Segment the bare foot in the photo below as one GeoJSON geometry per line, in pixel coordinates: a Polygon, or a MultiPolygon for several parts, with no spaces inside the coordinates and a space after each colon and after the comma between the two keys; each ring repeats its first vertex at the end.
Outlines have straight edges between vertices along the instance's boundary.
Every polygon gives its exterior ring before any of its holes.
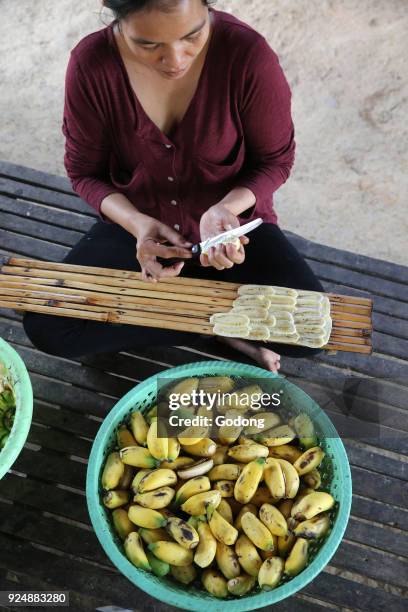
{"type": "Polygon", "coordinates": [[[260,366],[267,370],[277,373],[280,367],[280,355],[265,347],[260,347],[255,345],[249,341],[221,336],[216,336],[217,340],[229,345],[252,358],[261,365],[260,366]]]}

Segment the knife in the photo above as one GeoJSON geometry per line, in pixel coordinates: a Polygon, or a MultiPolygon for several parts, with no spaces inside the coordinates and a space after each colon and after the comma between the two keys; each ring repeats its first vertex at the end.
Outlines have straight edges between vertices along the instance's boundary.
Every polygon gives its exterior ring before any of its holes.
{"type": "MultiPolygon", "coordinates": [[[[172,258],[169,259],[157,257],[157,261],[164,266],[168,266],[181,261],[194,263],[191,260],[197,260],[200,256],[202,252],[208,251],[211,247],[216,246],[221,243],[226,239],[231,238],[236,238],[245,235],[259,226],[264,222],[260,217],[254,220],[238,227],[221,233],[213,237],[207,239],[201,243],[195,244],[191,247],[192,259],[172,258]]],[[[171,243],[165,243],[166,246],[171,246],[171,243]]]]}

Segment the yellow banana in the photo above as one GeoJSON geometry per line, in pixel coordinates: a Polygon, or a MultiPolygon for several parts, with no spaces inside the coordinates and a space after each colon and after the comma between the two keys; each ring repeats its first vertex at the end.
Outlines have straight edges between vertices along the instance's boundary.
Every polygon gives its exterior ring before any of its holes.
{"type": "Polygon", "coordinates": [[[208,523],[204,522],[200,522],[197,528],[199,536],[199,543],[195,551],[194,560],[195,564],[202,568],[208,567],[213,561],[215,557],[217,546],[217,541],[213,535],[208,523]]]}
{"type": "Polygon", "coordinates": [[[184,456],[180,456],[180,454],[177,458],[172,461],[165,461],[160,463],[160,467],[164,469],[171,469],[175,471],[176,471],[181,468],[191,464],[194,462],[194,459],[190,457],[184,456]]]}
{"type": "Polygon", "coordinates": [[[325,514],[320,514],[310,519],[302,522],[297,525],[293,532],[295,536],[307,539],[317,539],[322,537],[326,534],[330,527],[330,521],[329,517],[325,514]]]}
{"type": "Polygon", "coordinates": [[[215,556],[217,564],[220,570],[224,576],[228,579],[236,577],[240,575],[241,570],[236,553],[232,547],[228,546],[221,542],[217,542],[216,556],[215,556]]]}
{"type": "Polygon", "coordinates": [[[138,493],[134,498],[134,502],[146,508],[155,509],[155,510],[164,508],[169,505],[173,498],[175,494],[174,489],[166,486],[144,493],[138,493]]]}
{"type": "MultiPolygon", "coordinates": [[[[150,425],[152,421],[156,416],[157,418],[157,405],[156,405],[152,407],[148,410],[148,411],[144,413],[144,417],[147,424],[150,425]]],[[[146,438],[147,436],[147,430],[146,432],[146,438]]]]}
{"type": "Polygon", "coordinates": [[[168,438],[168,462],[172,463],[173,462],[178,458],[180,451],[180,444],[177,438],[171,438],[168,438]]]}
{"type": "Polygon", "coordinates": [[[267,457],[269,452],[267,447],[263,445],[255,443],[250,444],[242,444],[233,446],[229,449],[227,454],[236,461],[244,463],[248,463],[262,457],[264,458],[267,457]]]}
{"type": "Polygon", "coordinates": [[[202,574],[201,578],[204,588],[212,595],[219,598],[224,598],[228,596],[227,582],[220,572],[212,569],[206,569],[202,574]]]}
{"type": "Polygon", "coordinates": [[[198,545],[199,541],[199,536],[195,528],[180,518],[176,516],[172,516],[167,519],[166,530],[171,536],[175,541],[185,548],[190,549],[194,548],[198,545]]]}
{"type": "MultiPolygon", "coordinates": [[[[296,433],[290,426],[285,424],[286,425],[280,425],[262,433],[263,434],[258,434],[257,439],[264,444],[269,447],[281,446],[289,443],[296,437],[296,433]]],[[[269,455],[269,449],[268,452],[269,455]]]]}
{"type": "Polygon", "coordinates": [[[143,528],[139,528],[138,532],[143,541],[147,544],[153,543],[159,541],[169,541],[170,537],[167,533],[164,528],[151,529],[143,528]]]}
{"type": "Polygon", "coordinates": [[[233,491],[234,496],[237,501],[243,504],[248,503],[254,495],[263,476],[265,461],[265,459],[261,457],[246,464],[235,484],[233,491]]]}
{"type": "Polygon", "coordinates": [[[283,459],[276,459],[281,466],[285,482],[285,498],[291,499],[295,498],[298,492],[300,484],[299,476],[296,470],[291,463],[283,459]]]}
{"type": "Polygon", "coordinates": [[[307,495],[294,503],[291,512],[291,516],[298,520],[310,519],[319,514],[332,508],[334,504],[334,499],[330,494],[323,492],[314,492],[307,495]]]}
{"type": "Polygon", "coordinates": [[[133,468],[129,465],[125,465],[125,468],[122,476],[119,481],[117,489],[124,490],[129,489],[129,488],[131,484],[134,472],[133,468]]]}
{"type": "Polygon", "coordinates": [[[234,524],[235,528],[241,531],[242,529],[241,521],[242,517],[245,512],[250,512],[256,516],[257,516],[257,508],[253,503],[249,503],[242,506],[235,520],[234,524]]]}
{"type": "Polygon", "coordinates": [[[138,487],[138,492],[145,493],[160,488],[173,485],[177,483],[177,475],[173,470],[169,469],[158,468],[144,475],[139,482],[138,487]]]}
{"type": "Polygon", "coordinates": [[[180,395],[185,394],[191,395],[198,388],[199,380],[197,377],[192,377],[184,379],[178,382],[169,389],[167,393],[167,397],[169,398],[171,394],[176,394],[180,395]]]}
{"type": "Polygon", "coordinates": [[[137,505],[132,505],[129,507],[128,514],[129,518],[132,522],[140,527],[144,527],[148,529],[153,529],[161,527],[165,525],[168,520],[162,516],[158,511],[150,509],[137,505]]]}
{"type": "MultiPolygon", "coordinates": [[[[149,427],[143,415],[140,411],[134,411],[130,417],[130,427],[137,444],[141,446],[146,446],[147,435],[149,427]]],[[[126,446],[130,446],[133,444],[129,444],[126,446]]]]}
{"type": "Polygon", "coordinates": [[[233,379],[229,377],[225,376],[209,376],[203,378],[199,380],[198,391],[203,390],[205,394],[214,393],[223,393],[228,392],[232,390],[235,384],[233,379]]]}
{"type": "Polygon", "coordinates": [[[176,566],[170,566],[170,572],[173,578],[177,581],[183,584],[187,585],[194,581],[197,576],[197,572],[193,564],[192,565],[184,566],[180,567],[176,566]]]}
{"type": "Polygon", "coordinates": [[[293,464],[299,475],[303,475],[309,473],[321,463],[325,455],[324,451],[320,447],[316,446],[317,447],[312,447],[304,452],[293,464]]]}
{"type": "Polygon", "coordinates": [[[288,532],[288,527],[287,522],[285,518],[279,510],[275,506],[266,503],[262,505],[259,511],[259,518],[262,522],[269,530],[273,534],[277,536],[285,536],[288,532]]]}
{"type": "Polygon", "coordinates": [[[259,397],[262,396],[263,392],[262,388],[256,384],[252,384],[241,388],[229,394],[227,394],[221,398],[221,410],[224,408],[236,409],[241,411],[245,411],[251,408],[252,403],[255,399],[259,401],[259,397]]]}
{"type": "Polygon", "coordinates": [[[256,578],[249,575],[243,574],[239,576],[228,580],[227,587],[229,592],[234,595],[239,597],[243,596],[249,592],[254,588],[256,582],[256,578]]]}
{"type": "Polygon", "coordinates": [[[114,509],[124,505],[129,502],[129,492],[122,490],[109,490],[103,497],[103,503],[106,507],[110,509],[114,509]]]}
{"type": "Polygon", "coordinates": [[[235,481],[239,476],[241,472],[241,469],[239,465],[230,463],[226,463],[221,465],[215,465],[208,473],[208,478],[211,480],[230,480],[235,481]]]}
{"type": "Polygon", "coordinates": [[[234,484],[232,481],[228,480],[220,480],[215,482],[213,486],[214,490],[218,490],[223,498],[228,498],[233,496],[234,494],[234,484]]]}
{"type": "Polygon", "coordinates": [[[208,437],[208,427],[200,426],[190,426],[181,432],[179,436],[178,435],[178,440],[182,446],[186,446],[185,447],[193,445],[199,442],[203,439],[208,437]]]}
{"type": "Polygon", "coordinates": [[[145,469],[143,470],[139,470],[135,475],[131,483],[131,488],[135,495],[136,493],[137,495],[140,481],[142,480],[144,476],[152,471],[153,470],[145,469]]]}
{"type": "Polygon", "coordinates": [[[124,547],[125,553],[130,562],[138,568],[143,569],[147,571],[151,571],[151,567],[146,556],[143,546],[142,542],[138,533],[134,531],[129,533],[124,542],[124,547]]]}
{"type": "Polygon", "coordinates": [[[286,534],[288,535],[282,537],[278,537],[278,552],[280,557],[286,558],[292,549],[296,541],[296,537],[290,533],[286,534]]]}
{"type": "Polygon", "coordinates": [[[280,423],[280,418],[278,414],[271,412],[256,412],[255,416],[258,422],[257,426],[254,425],[245,427],[244,432],[246,436],[257,434],[275,427],[280,423]],[[263,422],[262,426],[259,424],[263,422]]]}
{"type": "Polygon", "coordinates": [[[285,497],[286,488],[284,476],[282,466],[275,458],[267,457],[266,462],[264,473],[264,479],[265,483],[274,499],[280,499],[285,497]]]}
{"type": "Polygon", "coordinates": [[[251,499],[251,504],[254,504],[255,506],[259,506],[263,504],[264,503],[272,503],[277,500],[275,500],[272,496],[268,488],[267,487],[259,486],[257,490],[251,499]]]}
{"type": "Polygon", "coordinates": [[[251,541],[246,535],[242,534],[238,538],[235,545],[235,551],[237,555],[239,563],[245,572],[250,575],[255,577],[258,576],[259,571],[262,564],[262,560],[258,553],[257,549],[251,541]]]}
{"type": "Polygon", "coordinates": [[[146,556],[148,560],[151,567],[153,573],[160,578],[166,575],[170,572],[170,565],[160,560],[156,557],[148,550],[146,552],[146,556]]]}
{"type": "Polygon", "coordinates": [[[193,552],[185,548],[176,542],[164,541],[158,541],[148,545],[148,549],[159,559],[164,562],[179,567],[192,565],[193,560],[193,552]]]}
{"type": "Polygon", "coordinates": [[[155,468],[159,463],[151,454],[148,449],[143,447],[137,446],[132,446],[123,448],[119,452],[121,461],[126,464],[136,467],[150,469],[155,468]]]}
{"type": "Polygon", "coordinates": [[[301,456],[302,452],[296,447],[288,444],[284,444],[284,445],[272,447],[269,448],[269,456],[273,458],[278,458],[286,460],[292,464],[301,456]]]}
{"type": "Polygon", "coordinates": [[[231,507],[228,501],[224,498],[222,498],[220,503],[217,508],[217,510],[226,521],[232,524],[233,522],[233,515],[231,507]]]}
{"type": "Polygon", "coordinates": [[[115,489],[118,485],[124,473],[125,467],[118,452],[113,452],[108,455],[102,474],[101,482],[103,489],[108,490],[115,489]]]}
{"type": "Polygon", "coordinates": [[[268,551],[260,550],[259,553],[263,561],[266,559],[273,557],[277,555],[278,547],[278,537],[272,534],[274,548],[268,551]]]}
{"type": "Polygon", "coordinates": [[[308,557],[308,541],[303,538],[298,538],[295,543],[288,557],[285,562],[285,573],[291,576],[294,576],[300,573],[305,567],[307,563],[308,557]]]}
{"type": "Polygon", "coordinates": [[[285,499],[278,504],[277,507],[284,517],[287,519],[290,517],[291,510],[294,503],[292,499],[285,499]]]}
{"type": "Polygon", "coordinates": [[[321,484],[321,476],[319,471],[315,468],[303,476],[303,480],[307,487],[315,490],[320,488],[321,484]]]}
{"type": "Polygon", "coordinates": [[[262,550],[272,550],[274,545],[272,535],[265,525],[255,516],[251,512],[247,512],[242,516],[241,521],[242,528],[245,534],[252,542],[256,546],[262,550]]]}
{"type": "Polygon", "coordinates": [[[219,491],[208,491],[194,495],[181,505],[181,509],[188,514],[195,516],[202,515],[206,514],[206,509],[209,504],[216,508],[219,504],[221,500],[221,495],[219,491]]]}
{"type": "Polygon", "coordinates": [[[176,494],[175,501],[175,505],[181,505],[188,499],[195,495],[200,493],[209,491],[211,488],[211,484],[209,478],[206,476],[198,476],[187,481],[179,488],[176,494]]]}
{"type": "Polygon", "coordinates": [[[222,464],[226,462],[227,457],[228,447],[217,444],[215,453],[212,456],[214,466],[217,466],[222,464]]]}
{"type": "MultiPolygon", "coordinates": [[[[237,440],[240,435],[243,428],[242,425],[221,425],[218,429],[218,441],[222,444],[226,445],[233,444],[237,440]]],[[[225,419],[231,419],[233,420],[237,418],[239,419],[242,414],[242,412],[238,410],[228,410],[225,415],[225,419]]]]}
{"type": "Polygon", "coordinates": [[[279,583],[282,577],[283,572],[284,568],[284,562],[281,558],[277,557],[272,557],[264,561],[261,567],[259,572],[258,579],[259,586],[263,589],[267,591],[274,589],[279,583]]]}
{"type": "Polygon", "coordinates": [[[126,425],[121,425],[116,433],[117,443],[119,449],[129,446],[136,445],[136,441],[133,436],[127,428],[126,425]]]}
{"type": "Polygon", "coordinates": [[[207,517],[209,526],[214,536],[218,541],[223,543],[227,545],[232,545],[236,542],[238,535],[238,531],[222,517],[212,505],[207,506],[207,517]]]}
{"type": "Polygon", "coordinates": [[[133,523],[129,520],[127,511],[121,508],[117,509],[113,510],[112,515],[113,524],[116,531],[121,539],[125,540],[128,535],[135,529],[133,523]]]}
{"type": "Polygon", "coordinates": [[[156,460],[161,461],[167,460],[168,456],[168,437],[158,437],[158,435],[162,436],[164,432],[158,429],[159,425],[157,420],[153,420],[149,428],[147,435],[146,443],[150,453],[156,460]]]}
{"type": "Polygon", "coordinates": [[[208,438],[204,438],[197,443],[190,445],[186,446],[182,445],[182,449],[187,453],[194,456],[201,457],[211,457],[215,454],[217,446],[215,442],[208,438]]]}
{"type": "Polygon", "coordinates": [[[302,447],[306,449],[317,446],[317,439],[313,423],[308,415],[304,413],[300,413],[294,420],[294,428],[299,438],[299,442],[302,447]]]}

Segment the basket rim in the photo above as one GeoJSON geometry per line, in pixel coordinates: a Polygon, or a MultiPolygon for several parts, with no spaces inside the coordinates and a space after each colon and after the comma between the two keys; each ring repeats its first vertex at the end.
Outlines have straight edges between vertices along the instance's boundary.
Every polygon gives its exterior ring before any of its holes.
{"type": "Polygon", "coordinates": [[[17,390],[16,397],[20,396],[23,400],[20,405],[17,403],[13,426],[6,444],[0,452],[0,480],[6,474],[16,460],[24,445],[30,429],[32,419],[33,405],[33,394],[31,382],[27,369],[22,359],[15,349],[0,336],[0,362],[4,363],[7,369],[11,368],[13,377],[13,386],[17,390]]]}
{"type": "Polygon", "coordinates": [[[329,429],[337,433],[330,419],[314,400],[301,389],[280,375],[265,370],[256,366],[229,361],[217,361],[199,361],[166,369],[146,379],[131,389],[115,404],[102,423],[93,443],[88,463],[86,486],[86,494],[88,509],[92,524],[98,539],[108,557],[120,571],[136,586],[160,601],[179,608],[200,612],[204,604],[208,611],[220,611],[228,607],[229,612],[241,612],[255,610],[280,601],[294,594],[308,584],[324,569],[340,544],[348,522],[351,507],[352,491],[351,474],[347,454],[343,444],[339,437],[331,439],[332,449],[338,459],[337,464],[342,485],[340,510],[330,533],[316,557],[306,569],[286,583],[270,591],[263,591],[237,599],[210,599],[210,595],[205,595],[202,600],[197,593],[193,594],[175,584],[173,590],[154,576],[135,567],[118,548],[104,524],[104,511],[99,500],[99,476],[105,442],[109,436],[116,418],[119,422],[122,417],[134,404],[134,396],[143,392],[154,383],[158,377],[169,375],[176,377],[199,375],[209,371],[214,374],[231,375],[238,373],[256,378],[278,378],[295,387],[313,402],[320,412],[319,416],[329,429]]]}

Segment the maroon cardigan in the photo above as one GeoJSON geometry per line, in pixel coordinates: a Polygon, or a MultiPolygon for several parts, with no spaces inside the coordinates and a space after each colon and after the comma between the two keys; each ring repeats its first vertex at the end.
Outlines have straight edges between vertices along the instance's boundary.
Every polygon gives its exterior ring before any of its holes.
{"type": "Polygon", "coordinates": [[[72,51],[67,71],[63,131],[66,138],[65,167],[76,193],[100,213],[101,202],[109,193],[124,193],[138,210],[178,229],[186,238],[196,243],[199,239],[199,222],[203,213],[236,186],[248,187],[256,195],[256,205],[242,215],[242,223],[260,215],[266,222],[277,223],[277,218],[273,208],[273,194],[288,178],[294,159],[295,142],[291,111],[291,93],[277,57],[263,37],[248,25],[229,14],[212,8],[214,16],[212,35],[196,92],[183,119],[167,136],[149,119],[132,89],[114,37],[112,25],[85,37],[72,51]]]}

